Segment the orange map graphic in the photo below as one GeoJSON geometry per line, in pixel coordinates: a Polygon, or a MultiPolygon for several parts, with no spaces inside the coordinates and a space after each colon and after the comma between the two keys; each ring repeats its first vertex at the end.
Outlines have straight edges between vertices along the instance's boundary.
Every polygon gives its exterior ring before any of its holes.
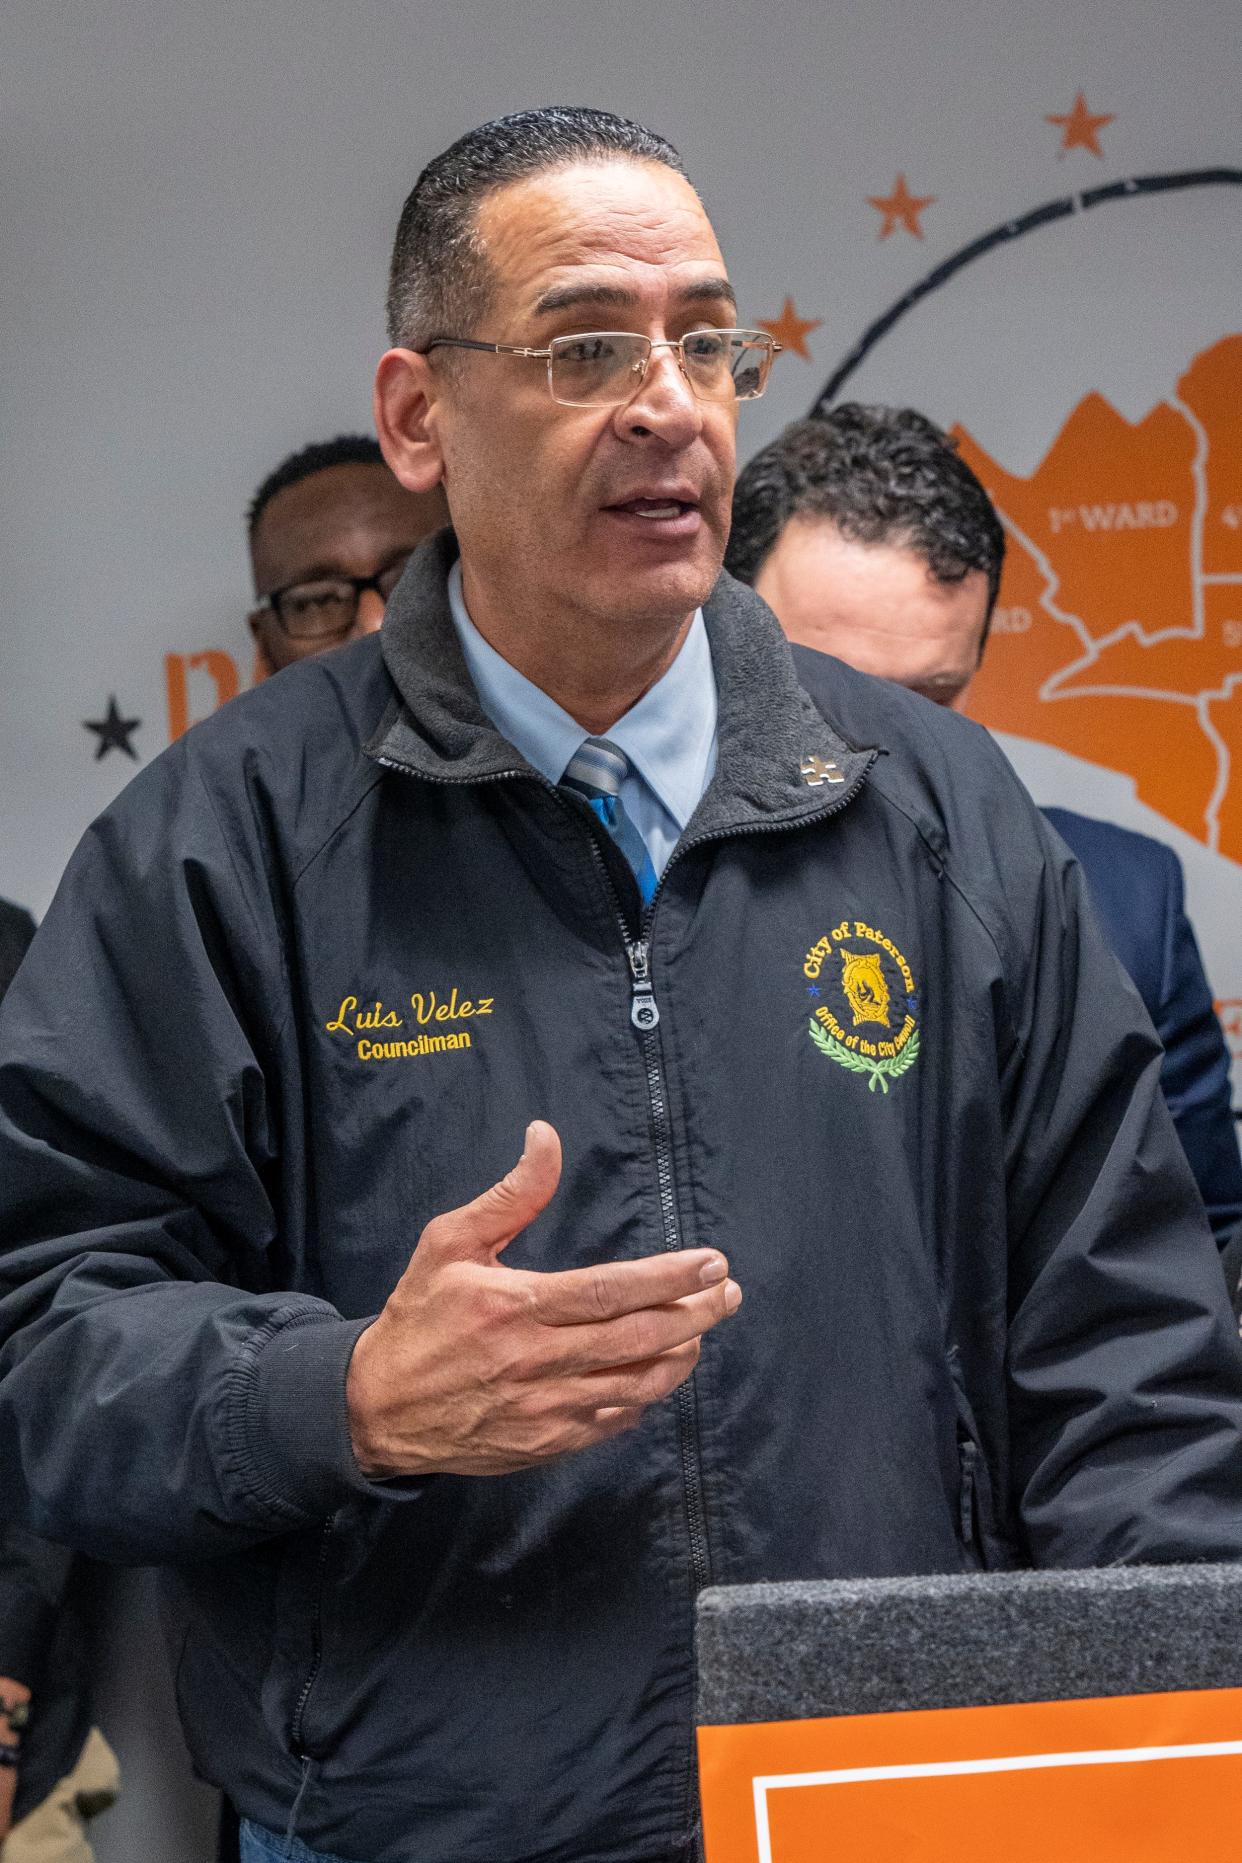
{"type": "Polygon", "coordinates": [[[1028,479],[1008,474],[966,431],[957,430],[963,453],[989,490],[1006,526],[1008,549],[992,642],[970,694],[969,712],[989,727],[1041,741],[1134,778],[1139,799],[1217,852],[1242,863],[1242,778],[1232,780],[1242,752],[1242,335],[1231,335],[1195,357],[1172,395],[1134,425],[1099,394],[1088,394],[1073,411],[1042,462],[1028,479]]]}

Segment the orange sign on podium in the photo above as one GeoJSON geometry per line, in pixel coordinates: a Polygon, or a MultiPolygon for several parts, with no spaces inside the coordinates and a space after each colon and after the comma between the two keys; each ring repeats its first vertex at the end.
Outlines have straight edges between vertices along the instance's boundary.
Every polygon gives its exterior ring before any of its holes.
{"type": "Polygon", "coordinates": [[[1242,1788],[1242,1688],[1210,1691],[913,1712],[700,1728],[698,1736],[707,1863],[947,1863],[1210,1863],[1236,1852],[1242,1788]]]}

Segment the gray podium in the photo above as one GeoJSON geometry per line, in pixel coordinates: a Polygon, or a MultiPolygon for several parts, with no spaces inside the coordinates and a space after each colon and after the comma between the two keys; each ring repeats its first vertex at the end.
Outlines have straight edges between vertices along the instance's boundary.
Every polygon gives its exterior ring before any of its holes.
{"type": "Polygon", "coordinates": [[[706,1590],[698,1602],[699,1723],[734,1723],[1242,1686],[1242,1564],[1166,1567],[1120,1567],[1088,1572],[1021,1572],[967,1576],[763,1584],[706,1590]]]}

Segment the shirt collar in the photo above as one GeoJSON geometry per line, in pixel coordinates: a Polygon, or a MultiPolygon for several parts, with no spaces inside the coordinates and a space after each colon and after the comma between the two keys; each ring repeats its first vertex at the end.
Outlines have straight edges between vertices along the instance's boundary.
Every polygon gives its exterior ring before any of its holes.
{"type": "MultiPolygon", "coordinates": [[[[696,809],[714,769],[716,743],[717,690],[703,614],[698,609],[678,655],[662,677],[606,734],[628,757],[637,772],[683,830],[696,809]]],[[[448,576],[448,597],[454,625],[483,709],[496,727],[548,781],[559,785],[568,763],[589,734],[545,692],[505,660],[478,632],[465,607],[459,559],[448,576]]]]}

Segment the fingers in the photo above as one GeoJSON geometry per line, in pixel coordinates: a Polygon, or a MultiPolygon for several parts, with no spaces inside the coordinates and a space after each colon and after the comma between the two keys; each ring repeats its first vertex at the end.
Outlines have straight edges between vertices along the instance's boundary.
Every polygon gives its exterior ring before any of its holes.
{"type": "Polygon", "coordinates": [[[574,1453],[600,1442],[632,1431],[642,1423],[645,1413],[641,1406],[612,1406],[597,1409],[584,1415],[579,1424],[567,1434],[567,1453],[574,1453]]]}
{"type": "Polygon", "coordinates": [[[593,1422],[596,1438],[620,1434],[635,1428],[641,1423],[644,1413],[640,1407],[607,1407],[596,1411],[593,1422]]]}
{"type": "Polygon", "coordinates": [[[728,1270],[726,1258],[715,1250],[698,1249],[670,1252],[637,1260],[605,1262],[588,1268],[522,1276],[529,1284],[535,1315],[544,1325],[573,1326],[609,1320],[673,1302],[725,1283],[728,1270]]]}
{"type": "Polygon", "coordinates": [[[596,1412],[603,1408],[621,1407],[638,1410],[668,1398],[689,1378],[698,1363],[700,1350],[697,1338],[651,1361],[594,1373],[573,1381],[567,1389],[567,1400],[576,1407],[580,1403],[596,1412]]]}
{"type": "Polygon", "coordinates": [[[741,1302],[741,1289],[729,1279],[720,1286],[660,1307],[593,1324],[551,1329],[545,1334],[549,1356],[547,1370],[554,1375],[595,1372],[610,1368],[640,1365],[687,1346],[737,1310],[741,1302]]]}
{"type": "Polygon", "coordinates": [[[439,1259],[490,1262],[549,1204],[557,1188],[561,1171],[561,1145],[556,1131],[544,1121],[534,1121],[527,1129],[523,1154],[506,1176],[467,1205],[434,1218],[422,1232],[417,1252],[436,1255],[439,1259]]]}

